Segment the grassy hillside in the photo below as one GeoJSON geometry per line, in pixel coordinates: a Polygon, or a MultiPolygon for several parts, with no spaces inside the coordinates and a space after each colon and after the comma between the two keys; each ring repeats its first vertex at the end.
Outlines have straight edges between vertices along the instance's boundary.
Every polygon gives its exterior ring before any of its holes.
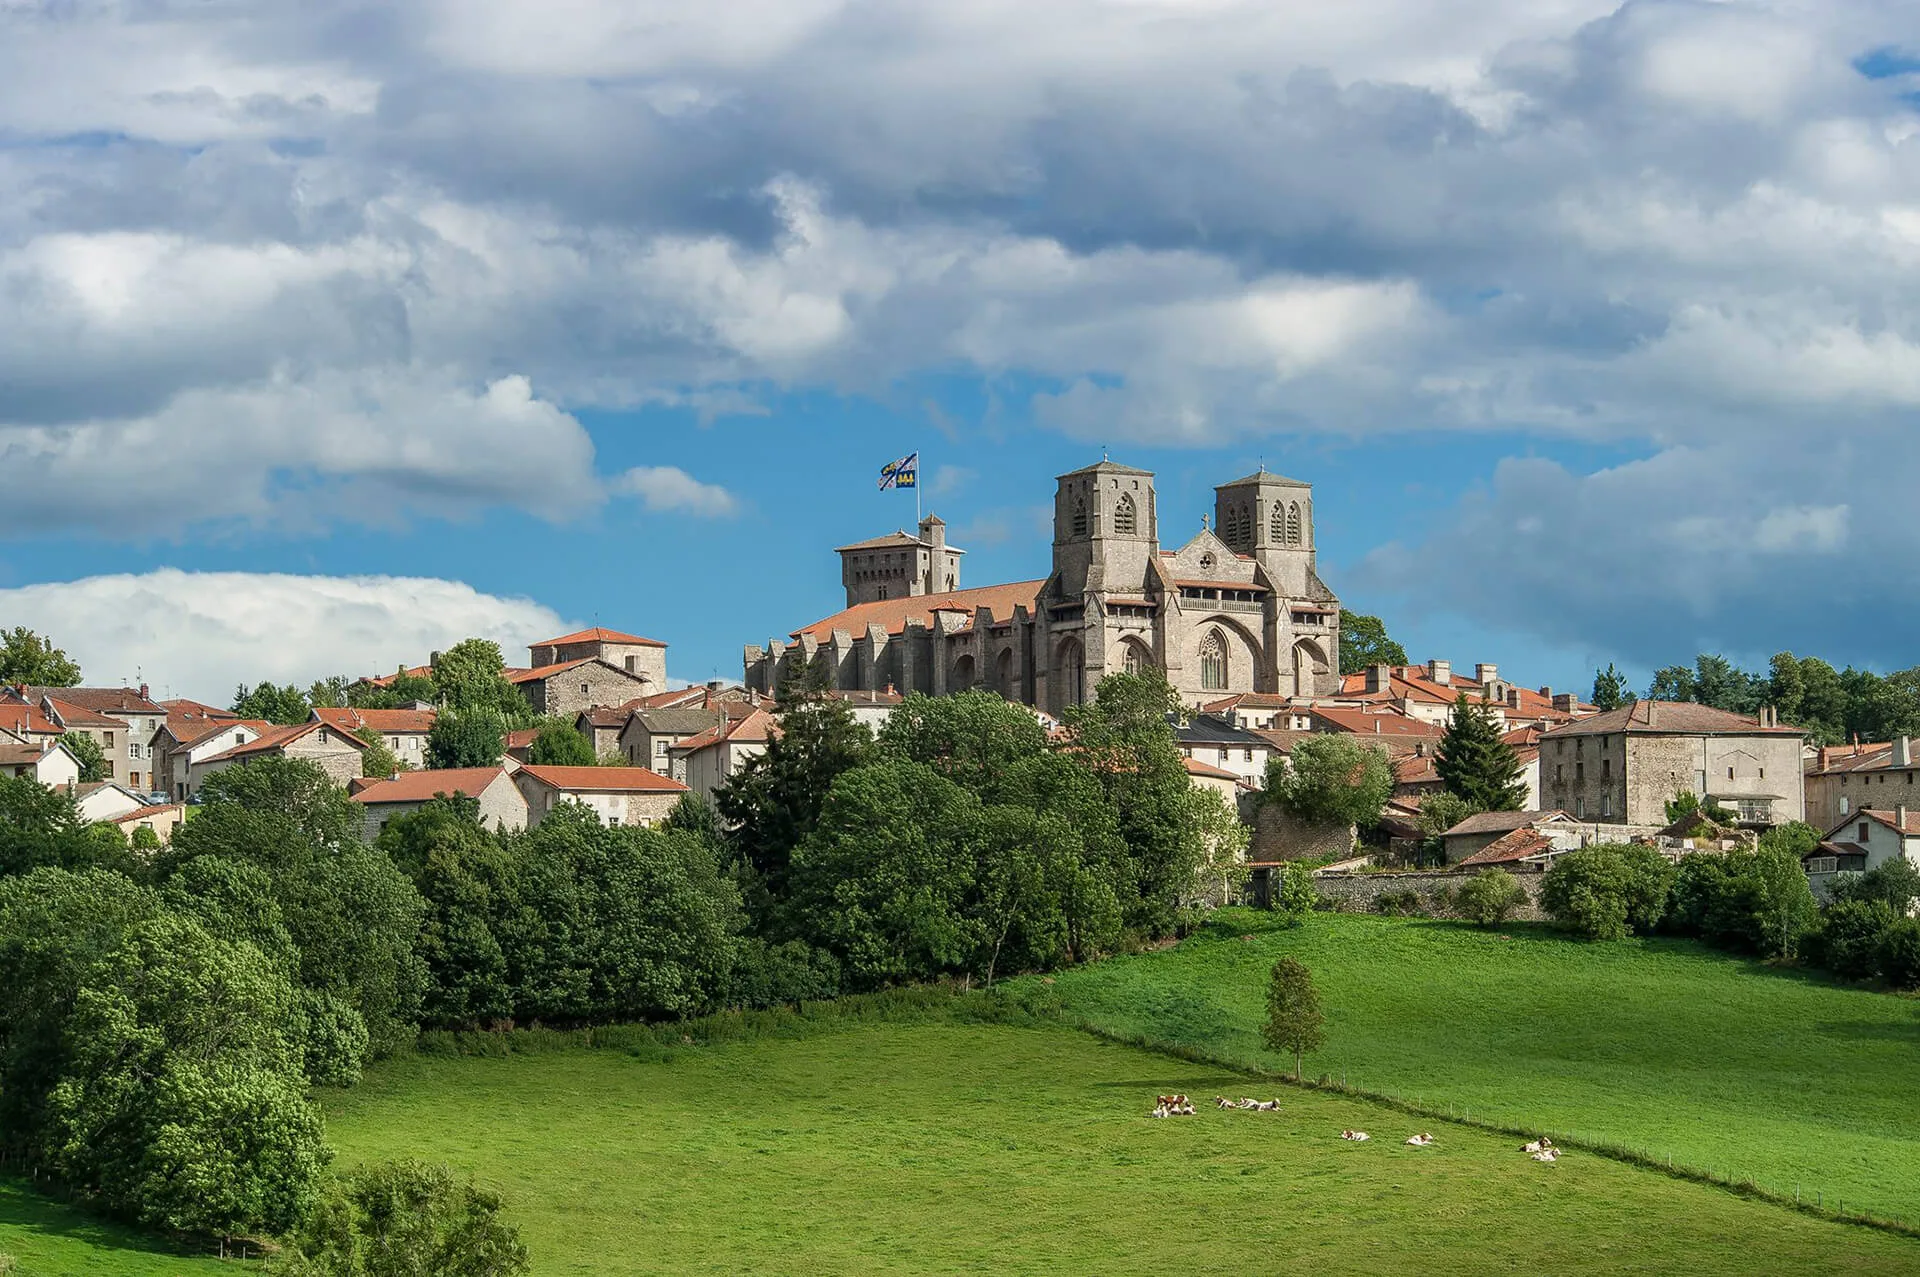
{"type": "Polygon", "coordinates": [[[1319,914],[1297,929],[1276,928],[1269,915],[1237,911],[1175,949],[1063,973],[1053,985],[1073,1015],[1110,1030],[1185,1042],[1228,1058],[1279,1067],[1258,1042],[1266,973],[1276,957],[1291,953],[1312,968],[1328,1013],[1328,1046],[1307,1067],[1369,1089],[1467,1109],[1475,1115],[1586,1135],[1812,1197],[1920,1222],[1920,1113],[1912,1083],[1920,1073],[1920,1002],[1838,986],[1820,976],[1778,971],[1682,941],[1653,940],[1591,945],[1522,926],[1491,934],[1459,924],[1319,914]]]}
{"type": "Polygon", "coordinates": [[[1478,1272],[1509,1267],[1746,1273],[1761,1252],[1770,1271],[1913,1271],[1920,1242],[1819,1220],[1589,1155],[1542,1167],[1514,1151],[1510,1140],[1437,1124],[1438,1148],[1404,1148],[1410,1120],[1337,1095],[1287,1093],[1280,1115],[1205,1112],[1193,1119],[1157,1122],[1144,1116],[1156,1091],[1175,1087],[1198,1097],[1247,1090],[1245,1081],[1061,1029],[936,1025],[858,1027],[798,1041],[761,1041],[683,1051],[667,1062],[644,1062],[610,1050],[478,1059],[416,1057],[380,1066],[360,1088],[329,1097],[330,1132],[347,1162],[406,1154],[450,1161],[506,1192],[543,1274],[662,1272],[1084,1271],[1123,1272],[1290,1270],[1314,1262],[1345,1272],[1478,1272]],[[1335,1137],[1348,1124],[1370,1127],[1374,1142],[1350,1146],[1335,1137]]]}
{"type": "Polygon", "coordinates": [[[168,1253],[149,1238],[107,1224],[38,1195],[17,1182],[0,1180],[0,1254],[10,1255],[18,1262],[17,1277],[65,1277],[71,1273],[102,1277],[213,1277],[257,1272],[257,1266],[221,1263],[213,1259],[186,1258],[168,1253]]]}

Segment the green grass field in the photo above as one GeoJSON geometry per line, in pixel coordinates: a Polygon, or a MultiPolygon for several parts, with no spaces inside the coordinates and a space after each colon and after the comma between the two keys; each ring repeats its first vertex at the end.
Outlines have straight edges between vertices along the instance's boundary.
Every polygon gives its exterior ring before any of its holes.
{"type": "Polygon", "coordinates": [[[1327,1014],[1328,1047],[1308,1060],[1308,1070],[1376,1091],[1469,1110],[1476,1117],[1576,1133],[1791,1192],[1920,1223],[1920,1002],[1837,985],[1816,974],[1774,970],[1681,940],[1585,944],[1533,927],[1489,933],[1461,924],[1322,913],[1295,930],[1276,927],[1269,915],[1238,910],[1176,948],[1062,973],[1051,986],[1074,1016],[1121,1035],[1142,1034],[1199,1047],[1219,1058],[1279,1067],[1258,1040],[1267,970],[1278,956],[1291,953],[1312,968],[1327,1014]]]}
{"type": "Polygon", "coordinates": [[[254,1272],[254,1267],[183,1257],[167,1251],[162,1245],[133,1232],[116,1227],[34,1193],[16,1181],[0,1180],[0,1253],[16,1259],[18,1277],[64,1277],[69,1274],[88,1274],[100,1277],[208,1277],[254,1272]]]}
{"type": "Polygon", "coordinates": [[[1167,1122],[1145,1116],[1157,1090],[1246,1093],[1246,1080],[1059,1028],[885,1024],[677,1052],[668,1062],[645,1062],[608,1049],[480,1058],[414,1057],[379,1066],[358,1089],[328,1096],[330,1131],[346,1162],[409,1155],[447,1161],[505,1192],[542,1274],[666,1272],[1285,1272],[1315,1265],[1344,1272],[1462,1272],[1519,1267],[1597,1271],[1751,1272],[1760,1254],[1769,1272],[1912,1271],[1920,1264],[1920,1242],[1815,1218],[1590,1155],[1541,1167],[1503,1138],[1432,1122],[1437,1148],[1404,1148],[1413,1120],[1336,1094],[1285,1091],[1280,1115],[1215,1112],[1167,1122]],[[1348,1124],[1370,1128],[1376,1140],[1357,1146],[1336,1138],[1348,1124]]]}

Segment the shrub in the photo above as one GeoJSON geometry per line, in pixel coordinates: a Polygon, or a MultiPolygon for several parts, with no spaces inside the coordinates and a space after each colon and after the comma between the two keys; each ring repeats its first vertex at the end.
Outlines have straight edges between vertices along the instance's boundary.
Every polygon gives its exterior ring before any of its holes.
{"type": "Polygon", "coordinates": [[[1297,861],[1284,863],[1276,872],[1271,898],[1271,909],[1295,924],[1312,912],[1320,898],[1313,883],[1311,871],[1305,864],[1297,861]]]}
{"type": "Polygon", "coordinates": [[[1632,933],[1630,923],[1637,891],[1644,885],[1637,882],[1635,868],[1631,867],[1618,846],[1600,845],[1581,849],[1557,859],[1544,878],[1541,904],[1558,925],[1593,940],[1619,940],[1632,933]]]}
{"type": "Polygon", "coordinates": [[[470,1183],[458,1183],[449,1168],[403,1161],[361,1167],[345,1176],[310,1214],[287,1272],[299,1277],[409,1277],[427,1273],[456,1277],[511,1277],[528,1272],[528,1253],[515,1228],[501,1218],[502,1199],[470,1183]]]}
{"type": "Polygon", "coordinates": [[[1881,900],[1897,915],[1905,915],[1915,899],[1920,898],[1920,869],[1902,857],[1888,860],[1863,874],[1844,874],[1836,879],[1830,893],[1834,901],[1859,900],[1881,900]]]}
{"type": "Polygon", "coordinates": [[[1410,889],[1400,891],[1386,892],[1377,897],[1375,903],[1376,911],[1387,916],[1424,916],[1426,912],[1420,892],[1410,889]]]}
{"type": "Polygon", "coordinates": [[[832,954],[796,940],[774,946],[755,936],[741,941],[730,976],[731,982],[728,1001],[733,1006],[754,1008],[778,1006],[832,998],[839,992],[840,966],[832,954]]]}
{"type": "Polygon", "coordinates": [[[1524,890],[1511,874],[1501,869],[1490,867],[1483,870],[1461,886],[1455,898],[1455,906],[1461,915],[1483,926],[1490,927],[1504,922],[1524,898],[1524,890]]]}
{"type": "Polygon", "coordinates": [[[1368,826],[1378,822],[1383,808],[1393,791],[1393,772],[1386,750],[1344,735],[1328,734],[1308,737],[1297,744],[1288,760],[1275,759],[1269,768],[1268,799],[1303,820],[1368,826]]]}
{"type": "Polygon", "coordinates": [[[1811,947],[1813,959],[1843,978],[1855,980],[1869,979],[1880,972],[1881,950],[1887,933],[1897,919],[1884,900],[1839,900],[1825,910],[1811,947]]]}
{"type": "Polygon", "coordinates": [[[1880,947],[1880,970],[1885,979],[1896,988],[1909,989],[1920,987],[1920,920],[1900,917],[1883,934],[1880,947]]]}

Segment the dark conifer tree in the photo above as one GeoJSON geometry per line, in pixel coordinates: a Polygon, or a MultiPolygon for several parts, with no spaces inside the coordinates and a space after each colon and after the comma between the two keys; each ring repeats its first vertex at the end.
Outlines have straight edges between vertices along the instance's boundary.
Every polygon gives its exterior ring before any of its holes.
{"type": "Polygon", "coordinates": [[[1527,793],[1519,778],[1521,768],[1514,749],[1502,740],[1499,728],[1491,713],[1482,705],[1470,702],[1463,693],[1457,700],[1445,735],[1437,749],[1435,769],[1448,791],[1486,811],[1520,811],[1527,793]]]}

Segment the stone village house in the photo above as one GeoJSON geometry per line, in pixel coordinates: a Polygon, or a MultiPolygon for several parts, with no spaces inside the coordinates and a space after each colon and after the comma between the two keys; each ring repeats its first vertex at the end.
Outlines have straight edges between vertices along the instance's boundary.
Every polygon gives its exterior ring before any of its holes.
{"type": "Polygon", "coordinates": [[[1684,791],[1732,810],[1744,825],[1770,826],[1804,819],[1802,748],[1804,731],[1779,724],[1770,709],[1753,718],[1696,704],[1645,700],[1548,730],[1540,738],[1540,788],[1543,804],[1571,813],[1578,820],[1659,828],[1667,826],[1666,803],[1684,791]]]}
{"type": "Polygon", "coordinates": [[[391,820],[415,811],[437,797],[465,796],[477,802],[479,824],[490,830],[511,832],[528,826],[528,802],[505,767],[494,767],[412,771],[387,779],[370,778],[351,781],[351,799],[365,808],[365,839],[371,843],[391,820]]]}

